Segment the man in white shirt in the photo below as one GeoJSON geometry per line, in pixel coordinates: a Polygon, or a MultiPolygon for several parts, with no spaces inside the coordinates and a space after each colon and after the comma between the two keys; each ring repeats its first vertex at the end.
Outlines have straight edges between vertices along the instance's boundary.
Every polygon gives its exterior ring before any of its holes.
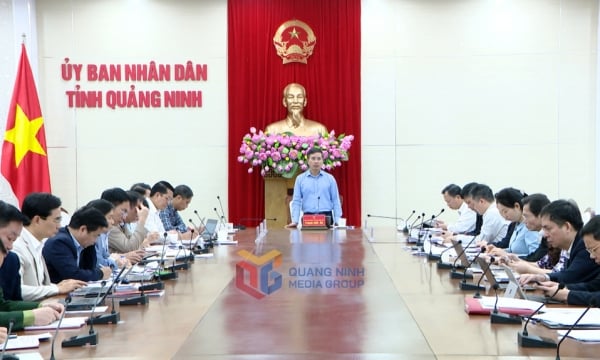
{"type": "Polygon", "coordinates": [[[25,225],[20,235],[14,242],[12,251],[18,255],[20,263],[21,289],[23,300],[28,301],[38,301],[48,297],[60,294],[67,294],[80,287],[85,286],[86,282],[72,279],[64,280],[57,284],[52,284],[42,255],[43,241],[47,238],[56,234],[59,229],[61,220],[61,202],[59,198],[48,193],[31,193],[23,200],[22,213],[29,218],[29,223],[25,225]]]}
{"type": "Polygon", "coordinates": [[[159,215],[159,211],[164,210],[167,206],[170,200],[168,187],[160,181],[159,183],[154,184],[151,190],[150,197],[146,199],[148,203],[148,217],[145,224],[146,229],[150,232],[158,232],[162,237],[166,229],[165,228],[159,215]]]}
{"type": "Polygon", "coordinates": [[[456,222],[452,224],[446,224],[444,221],[438,220],[436,226],[451,232],[455,234],[462,234],[471,232],[475,230],[476,218],[476,213],[471,209],[468,206],[461,196],[461,187],[455,184],[450,184],[443,189],[442,193],[444,200],[449,208],[453,210],[457,210],[459,216],[456,222]]]}
{"type": "MultiPolygon", "coordinates": [[[[474,210],[483,217],[483,221],[480,233],[476,237],[474,243],[478,246],[486,245],[503,239],[507,231],[509,222],[504,219],[500,214],[496,206],[493,192],[489,186],[482,184],[476,184],[470,192],[471,198],[471,203],[474,210]]],[[[454,235],[449,238],[470,242],[473,237],[462,235],[454,235]]]]}

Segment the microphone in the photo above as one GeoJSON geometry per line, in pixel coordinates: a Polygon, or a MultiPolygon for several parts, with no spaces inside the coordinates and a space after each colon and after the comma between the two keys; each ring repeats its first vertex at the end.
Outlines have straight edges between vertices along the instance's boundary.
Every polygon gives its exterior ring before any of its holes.
{"type": "Polygon", "coordinates": [[[590,309],[591,307],[595,306],[596,302],[594,298],[592,298],[589,304],[586,308],[574,323],[569,327],[567,331],[559,341],[556,348],[556,360],[560,360],[560,347],[562,343],[565,339],[570,333],[578,324],[585,315],[590,309]]]}
{"type": "Polygon", "coordinates": [[[216,207],[215,206],[214,210],[217,216],[220,220],[221,224],[224,226],[226,226],[226,223],[224,221],[223,215],[220,215],[219,212],[218,212],[216,207]]]}
{"type": "Polygon", "coordinates": [[[164,241],[161,255],[160,262],[159,264],[160,268],[157,275],[160,280],[165,280],[176,279],[178,276],[176,272],[165,270],[165,257],[167,240],[167,236],[168,236],[167,232],[164,232],[163,237],[164,235],[164,241]]]}
{"type": "MultiPolygon", "coordinates": [[[[194,254],[198,254],[207,253],[210,251],[206,248],[205,247],[204,243],[203,234],[199,231],[198,240],[195,244],[193,250],[192,250],[194,254]]],[[[194,228],[198,228],[191,218],[187,220],[192,224],[194,228]]],[[[208,244],[211,245],[213,244],[208,244]]]]}
{"type": "MultiPolygon", "coordinates": [[[[114,296],[111,297],[112,307],[110,314],[105,314],[97,316],[94,318],[92,317],[93,313],[90,317],[86,322],[90,325],[94,323],[97,324],[117,324],[120,319],[120,314],[115,311],[114,296]]],[[[122,276],[126,268],[127,267],[123,267],[116,277],[114,279],[112,283],[109,287],[106,292],[106,296],[111,293],[118,283],[122,280],[122,276]]],[[[101,292],[102,288],[99,292],[101,292]]]]}
{"type": "Polygon", "coordinates": [[[486,273],[490,271],[491,269],[492,264],[495,262],[495,258],[492,256],[490,256],[490,261],[487,265],[487,267],[483,270],[482,274],[477,283],[477,288],[476,292],[473,297],[476,298],[480,298],[482,297],[479,291],[481,289],[481,285],[480,287],[482,281],[485,277],[486,273]]]}
{"type": "Polygon", "coordinates": [[[399,220],[403,220],[404,222],[404,219],[400,217],[395,217],[385,216],[377,215],[367,214],[367,217],[380,218],[386,219],[399,220]]]}
{"type": "Polygon", "coordinates": [[[409,215],[405,221],[404,228],[402,230],[403,233],[408,234],[408,232],[409,230],[407,226],[408,222],[412,216],[416,213],[416,210],[412,210],[411,214],[409,215]]]}
{"type": "Polygon", "coordinates": [[[414,225],[421,217],[420,214],[411,224],[408,228],[408,241],[409,243],[411,239],[415,239],[411,237],[410,231],[411,232],[414,225]]]}
{"type": "Polygon", "coordinates": [[[434,227],[434,220],[440,216],[445,210],[443,207],[438,214],[432,216],[430,220],[426,221],[425,226],[434,227]],[[426,223],[429,222],[429,224],[426,223]]]}
{"type": "MultiPolygon", "coordinates": [[[[187,261],[190,263],[194,263],[195,259],[193,249],[198,240],[197,240],[195,244],[193,241],[194,237],[195,227],[190,230],[191,233],[190,236],[189,253],[187,257],[187,261]]],[[[197,238],[200,239],[200,238],[201,237],[197,238]]]]}
{"type": "MultiPolygon", "coordinates": [[[[452,249],[454,248],[451,246],[452,247],[448,247],[441,252],[438,257],[437,265],[437,269],[453,269],[455,265],[456,264],[443,262],[443,254],[452,249]]],[[[459,244],[463,241],[459,240],[457,241],[459,244]]],[[[456,258],[455,261],[456,263],[456,258]]]]}
{"type": "Polygon", "coordinates": [[[478,259],[481,254],[485,252],[485,247],[482,247],[480,250],[468,264],[468,266],[464,268],[463,273],[462,282],[458,285],[461,290],[469,291],[474,290],[480,290],[480,287],[476,284],[471,283],[467,283],[466,280],[467,278],[472,278],[472,275],[469,277],[467,275],[468,268],[478,259]]]}
{"type": "Polygon", "coordinates": [[[185,249],[184,249],[183,245],[179,245],[173,264],[171,266],[171,271],[181,270],[185,270],[189,269],[189,266],[187,261],[188,257],[185,253],[185,249]],[[184,262],[178,264],[176,263],[178,258],[181,251],[182,250],[184,250],[184,262]]]}
{"type": "Polygon", "coordinates": [[[499,312],[497,306],[499,300],[498,291],[497,291],[500,287],[499,283],[494,283],[493,288],[495,292],[495,301],[493,310],[490,316],[491,323],[500,324],[521,324],[521,317],[517,315],[513,315],[499,312]]]}
{"type": "Polygon", "coordinates": [[[98,341],[98,333],[94,330],[93,325],[93,318],[102,290],[106,284],[105,279],[101,283],[101,288],[96,297],[96,300],[92,309],[89,321],[90,328],[88,334],[84,335],[77,335],[70,338],[62,341],[62,347],[75,347],[82,346],[88,344],[92,345],[96,345],[98,341]]]}
{"type": "Polygon", "coordinates": [[[243,218],[239,220],[239,224],[235,224],[233,227],[240,230],[245,230],[246,228],[247,227],[242,224],[243,221],[255,221],[260,220],[260,221],[264,220],[273,221],[277,221],[277,218],[243,218]]]}
{"type": "MultiPolygon", "coordinates": [[[[554,348],[558,345],[551,339],[547,338],[543,338],[539,336],[533,335],[529,335],[527,328],[528,324],[535,315],[540,312],[542,308],[547,304],[543,302],[528,318],[525,323],[522,332],[518,332],[518,344],[523,347],[550,348],[554,348]]],[[[554,293],[549,297],[552,298],[561,290],[564,289],[565,285],[564,283],[559,283],[558,287],[554,293]]]]}
{"type": "Polygon", "coordinates": [[[64,310],[61,315],[58,322],[56,329],[52,338],[51,349],[51,353],[50,360],[55,360],[54,352],[55,344],[56,339],[63,319],[66,313],[67,306],[71,301],[71,296],[67,295],[64,301],[65,303],[64,310]]]}
{"type": "MultiPolygon", "coordinates": [[[[15,321],[14,319],[10,319],[8,328],[7,332],[7,336],[4,342],[4,345],[2,351],[0,355],[0,359],[11,360],[18,360],[19,358],[17,355],[13,354],[7,354],[6,351],[8,343],[15,321]]],[[[64,315],[64,310],[63,313],[64,315]]]]}
{"type": "Polygon", "coordinates": [[[220,198],[221,197],[217,195],[217,199],[219,203],[222,215],[222,219],[224,220],[224,223],[227,223],[227,220],[224,212],[222,203],[220,198]]]}

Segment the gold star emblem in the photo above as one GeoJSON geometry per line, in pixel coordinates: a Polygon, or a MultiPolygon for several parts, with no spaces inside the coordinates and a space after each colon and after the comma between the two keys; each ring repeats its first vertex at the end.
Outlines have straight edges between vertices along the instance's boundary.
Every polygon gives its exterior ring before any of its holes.
{"type": "Polygon", "coordinates": [[[291,32],[287,32],[290,34],[290,39],[297,38],[295,39],[299,39],[299,31],[298,33],[296,29],[295,26],[291,32]]]}
{"type": "Polygon", "coordinates": [[[29,151],[35,153],[45,156],[47,156],[43,148],[37,139],[36,136],[43,123],[43,118],[41,117],[34,119],[30,121],[25,114],[18,103],[15,116],[15,125],[12,129],[5,131],[5,140],[13,144],[15,148],[15,159],[16,167],[18,167],[23,159],[29,151]]]}

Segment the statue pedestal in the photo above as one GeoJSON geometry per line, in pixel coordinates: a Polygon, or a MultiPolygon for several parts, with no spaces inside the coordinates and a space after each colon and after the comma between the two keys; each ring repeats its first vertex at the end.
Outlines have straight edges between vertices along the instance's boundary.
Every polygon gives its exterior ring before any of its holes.
{"type": "Polygon", "coordinates": [[[276,221],[267,221],[267,228],[280,229],[289,223],[289,212],[288,189],[293,189],[295,179],[290,179],[284,178],[276,174],[268,175],[264,177],[264,186],[265,218],[276,218],[276,221]]]}

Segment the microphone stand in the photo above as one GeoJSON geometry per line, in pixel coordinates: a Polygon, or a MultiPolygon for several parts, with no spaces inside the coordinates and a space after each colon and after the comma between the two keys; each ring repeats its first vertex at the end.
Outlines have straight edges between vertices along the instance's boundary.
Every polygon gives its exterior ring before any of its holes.
{"type": "MultiPolygon", "coordinates": [[[[213,241],[213,235],[215,234],[207,234],[209,235],[209,239],[205,241],[207,247],[208,246],[209,248],[213,248],[216,241],[213,241]]],[[[194,214],[196,215],[200,222],[204,228],[206,232],[206,225],[204,221],[200,216],[196,210],[194,210],[194,214]]],[[[202,236],[202,233],[200,233],[200,236],[202,236]]]]}
{"type": "MultiPolygon", "coordinates": [[[[107,314],[103,314],[95,317],[95,318],[90,317],[86,322],[88,325],[93,323],[98,324],[117,324],[120,320],[120,313],[115,311],[115,307],[114,296],[111,296],[111,313],[107,314]]],[[[117,284],[122,280],[121,276],[126,268],[124,266],[121,271],[113,281],[113,282],[107,290],[107,294],[110,294],[113,289],[115,289],[117,284]]]]}
{"type": "MultiPolygon", "coordinates": [[[[161,290],[164,288],[164,284],[159,280],[159,282],[152,284],[144,285],[143,283],[144,279],[145,271],[147,264],[145,264],[143,269],[139,288],[137,289],[140,291],[140,295],[127,298],[119,301],[119,305],[144,305],[148,304],[148,296],[144,292],[145,290],[156,289],[161,290]]],[[[114,301],[114,296],[112,300],[114,301]]],[[[114,308],[114,302],[113,306],[114,308]]]]}
{"type": "MultiPolygon", "coordinates": [[[[96,300],[92,309],[89,320],[90,329],[88,334],[82,335],[77,335],[70,338],[62,341],[62,347],[75,347],[82,346],[88,344],[92,345],[96,345],[98,341],[98,333],[94,330],[93,326],[94,322],[94,315],[100,295],[103,291],[99,291],[97,295],[96,300]]],[[[105,287],[106,281],[102,281],[101,285],[101,289],[105,287]]]]}
{"type": "Polygon", "coordinates": [[[2,351],[0,355],[0,359],[5,360],[19,360],[18,356],[14,354],[10,354],[6,353],[7,346],[15,321],[16,320],[12,319],[9,322],[6,339],[5,338],[4,345],[2,351]]]}
{"type": "MultiPolygon", "coordinates": [[[[437,262],[437,269],[451,269],[455,268],[455,264],[451,263],[447,263],[442,261],[443,255],[445,253],[451,249],[453,249],[453,247],[452,246],[445,249],[439,254],[437,262]]],[[[458,242],[460,243],[461,241],[459,240],[458,242]]]]}
{"type": "Polygon", "coordinates": [[[71,301],[71,296],[67,295],[64,301],[65,303],[64,310],[61,315],[58,322],[56,329],[54,332],[52,339],[50,360],[55,360],[54,352],[55,344],[56,339],[63,319],[66,313],[67,306],[71,301]]]}
{"type": "Polygon", "coordinates": [[[559,341],[556,348],[556,360],[560,360],[560,347],[562,343],[565,339],[581,320],[590,309],[592,307],[595,305],[595,299],[592,298],[588,306],[587,307],[573,324],[569,327],[567,331],[559,341]]]}
{"type": "Polygon", "coordinates": [[[227,221],[224,210],[223,211],[223,206],[221,201],[220,196],[217,195],[217,199],[219,203],[222,215],[221,216],[225,224],[227,223],[227,221]]]}
{"type": "Polygon", "coordinates": [[[408,234],[409,233],[408,222],[412,216],[416,213],[416,210],[412,210],[412,213],[407,218],[404,222],[404,226],[402,230],[402,231],[404,234],[408,234]]]}
{"type": "Polygon", "coordinates": [[[468,265],[463,271],[463,275],[461,283],[459,284],[459,288],[462,290],[467,291],[478,290],[482,290],[485,288],[482,288],[476,284],[468,283],[466,281],[467,278],[471,278],[472,280],[473,276],[472,274],[468,277],[467,274],[468,269],[477,259],[480,255],[480,254],[484,252],[485,248],[482,248],[480,252],[476,254],[474,258],[470,261],[468,265]]]}
{"type": "Polygon", "coordinates": [[[521,317],[517,315],[513,315],[499,312],[497,306],[498,301],[499,299],[497,290],[499,289],[499,286],[496,282],[493,287],[495,294],[495,302],[493,310],[490,316],[491,323],[496,324],[521,324],[521,317]]]}
{"type": "Polygon", "coordinates": [[[182,244],[178,248],[178,252],[177,252],[173,263],[171,266],[171,271],[175,272],[177,270],[188,270],[189,266],[187,260],[187,255],[185,256],[184,261],[183,263],[179,263],[179,264],[176,263],[180,252],[183,250],[185,255],[185,250],[182,244]]]}
{"type": "Polygon", "coordinates": [[[475,240],[476,236],[475,236],[468,242],[466,247],[462,247],[462,240],[454,241],[453,242],[454,247],[457,252],[457,256],[452,265],[450,276],[453,279],[472,278],[472,274],[466,274],[466,272],[462,273],[457,271],[457,269],[467,269],[470,265],[469,263],[458,265],[456,264],[459,259],[465,254],[466,250],[475,240]]]}
{"type": "MultiPolygon", "coordinates": [[[[205,247],[202,232],[199,231],[198,234],[198,241],[197,241],[192,249],[193,254],[202,254],[209,253],[209,249],[205,247]]],[[[192,224],[194,228],[198,228],[191,218],[187,220],[192,224]]]]}
{"type": "Polygon", "coordinates": [[[161,269],[159,269],[157,277],[162,280],[166,280],[177,279],[178,275],[176,272],[172,271],[165,270],[165,264],[164,266],[165,261],[165,257],[167,240],[167,233],[165,232],[163,236],[164,236],[164,241],[159,265],[160,265],[161,269]]]}
{"type": "MultiPolygon", "coordinates": [[[[527,330],[527,327],[532,318],[538,313],[539,313],[546,303],[542,303],[528,318],[525,323],[522,332],[519,332],[517,338],[519,346],[525,347],[544,348],[554,348],[558,346],[555,341],[551,339],[529,334],[527,330]]],[[[559,291],[565,287],[565,283],[559,283],[558,287],[554,293],[549,297],[553,298],[559,291]]]]}

